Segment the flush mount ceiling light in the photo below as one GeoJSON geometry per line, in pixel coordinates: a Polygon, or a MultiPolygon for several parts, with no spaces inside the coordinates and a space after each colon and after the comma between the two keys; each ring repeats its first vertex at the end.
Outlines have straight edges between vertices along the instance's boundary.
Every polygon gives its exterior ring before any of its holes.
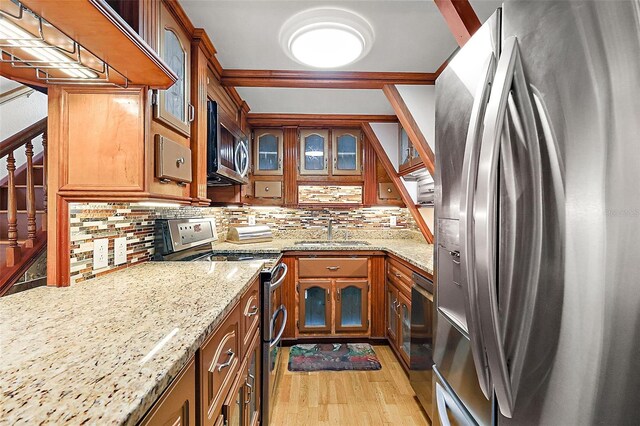
{"type": "Polygon", "coordinates": [[[285,22],[280,33],[280,42],[286,54],[296,62],[318,68],[337,68],[353,63],[365,56],[370,51],[374,38],[373,28],[364,18],[348,10],[329,8],[307,10],[295,15],[285,22]]]}

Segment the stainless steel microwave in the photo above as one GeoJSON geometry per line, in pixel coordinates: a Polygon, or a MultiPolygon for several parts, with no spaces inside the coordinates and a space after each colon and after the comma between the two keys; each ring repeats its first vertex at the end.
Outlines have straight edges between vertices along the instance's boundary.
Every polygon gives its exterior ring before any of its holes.
{"type": "Polygon", "coordinates": [[[208,100],[207,105],[208,118],[207,127],[207,185],[212,186],[217,186],[248,183],[248,171],[250,163],[249,152],[249,140],[233,118],[228,115],[215,101],[208,100]]]}

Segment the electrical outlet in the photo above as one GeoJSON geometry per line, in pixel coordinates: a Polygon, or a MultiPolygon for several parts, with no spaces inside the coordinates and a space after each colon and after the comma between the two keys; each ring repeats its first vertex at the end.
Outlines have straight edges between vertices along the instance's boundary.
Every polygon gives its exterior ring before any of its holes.
{"type": "Polygon", "coordinates": [[[93,259],[93,269],[95,270],[105,268],[108,266],[108,239],[98,239],[94,240],[93,259]]]}
{"type": "Polygon", "coordinates": [[[393,215],[391,215],[390,218],[390,227],[394,227],[397,226],[397,217],[393,215]]]}
{"type": "Polygon", "coordinates": [[[114,265],[120,265],[126,263],[127,257],[126,249],[127,245],[126,241],[126,237],[121,237],[114,240],[114,265]]]}
{"type": "Polygon", "coordinates": [[[255,226],[256,224],[256,219],[255,215],[248,215],[247,218],[249,227],[250,226],[255,226]]]}

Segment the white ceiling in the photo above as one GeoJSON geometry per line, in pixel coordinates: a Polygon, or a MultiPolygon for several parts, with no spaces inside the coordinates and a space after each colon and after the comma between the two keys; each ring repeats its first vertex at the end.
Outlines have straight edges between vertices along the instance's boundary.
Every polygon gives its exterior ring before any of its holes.
{"type": "MultiPolygon", "coordinates": [[[[217,56],[224,69],[288,70],[313,70],[287,57],[279,43],[279,32],[283,23],[295,14],[308,9],[320,7],[336,7],[351,10],[368,20],[374,29],[375,40],[369,54],[355,63],[338,69],[346,71],[401,72],[434,72],[456,50],[456,43],[433,0],[323,0],[179,0],[194,25],[205,29],[218,51],[217,56]]],[[[392,112],[385,97],[380,91],[358,90],[238,88],[239,93],[247,102],[253,112],[334,113],[388,114],[392,112]]],[[[470,0],[481,21],[485,21],[502,2],[497,0],[470,0]]]]}

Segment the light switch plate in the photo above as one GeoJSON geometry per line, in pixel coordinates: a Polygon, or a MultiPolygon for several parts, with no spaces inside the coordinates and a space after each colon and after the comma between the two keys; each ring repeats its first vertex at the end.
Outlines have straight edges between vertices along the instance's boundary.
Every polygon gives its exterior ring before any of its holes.
{"type": "Polygon", "coordinates": [[[114,240],[114,265],[120,265],[126,263],[127,257],[127,248],[126,237],[121,237],[114,240]]]}
{"type": "Polygon", "coordinates": [[[250,226],[255,226],[256,224],[256,219],[255,215],[248,215],[247,218],[249,227],[250,226]]]}
{"type": "Polygon", "coordinates": [[[94,240],[93,259],[93,269],[95,270],[105,268],[108,266],[108,239],[98,239],[94,240]]]}
{"type": "Polygon", "coordinates": [[[394,227],[397,226],[397,217],[393,215],[391,215],[390,218],[390,227],[394,227]]]}

